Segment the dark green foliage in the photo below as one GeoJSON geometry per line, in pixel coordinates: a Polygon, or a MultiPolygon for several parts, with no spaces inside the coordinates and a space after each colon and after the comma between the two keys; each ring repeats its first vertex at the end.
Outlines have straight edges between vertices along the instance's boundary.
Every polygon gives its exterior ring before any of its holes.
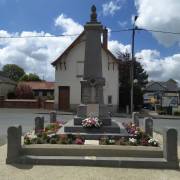
{"type": "Polygon", "coordinates": [[[104,136],[99,139],[101,140],[99,140],[101,145],[114,145],[116,143],[116,139],[113,137],[104,136]]]}
{"type": "Polygon", "coordinates": [[[20,79],[20,81],[41,81],[40,77],[36,74],[31,73],[29,74],[24,74],[20,79]]]}
{"type": "Polygon", "coordinates": [[[10,79],[15,81],[19,81],[19,80],[25,73],[23,69],[24,68],[22,68],[15,64],[6,64],[8,65],[4,65],[2,69],[2,70],[6,75],[7,73],[7,75],[10,79]]]}
{"type": "Polygon", "coordinates": [[[15,92],[10,92],[7,94],[7,98],[10,99],[15,99],[16,97],[15,92]]]}
{"type": "MultiPolygon", "coordinates": [[[[130,108],[131,87],[130,74],[131,62],[132,64],[132,62],[129,54],[124,54],[120,53],[119,56],[120,61],[119,68],[119,81],[120,85],[119,92],[119,103],[120,109],[125,109],[128,104],[130,108]]],[[[137,83],[134,83],[134,106],[135,110],[139,108],[140,108],[143,103],[143,90],[141,89],[145,88],[145,87],[148,82],[148,75],[145,71],[140,63],[141,62],[135,61],[134,66],[134,79],[138,80],[137,81],[137,83]]]]}
{"type": "Polygon", "coordinates": [[[176,116],[180,116],[180,112],[179,111],[175,111],[174,114],[176,116]]]}
{"type": "Polygon", "coordinates": [[[68,144],[68,136],[65,134],[61,134],[59,138],[59,143],[62,144],[68,144]]]}
{"type": "Polygon", "coordinates": [[[25,74],[25,73],[24,69],[19,66],[15,64],[8,64],[4,65],[2,69],[3,73],[7,75],[11,80],[18,81],[41,81],[40,77],[37,74],[33,73],[25,74]]]}
{"type": "Polygon", "coordinates": [[[32,144],[30,139],[28,138],[24,138],[24,144],[27,145],[32,144]]]}
{"type": "Polygon", "coordinates": [[[44,142],[44,140],[40,137],[39,137],[35,140],[37,141],[33,143],[35,144],[43,144],[44,142]]]}
{"type": "Polygon", "coordinates": [[[51,138],[50,140],[50,144],[57,144],[57,139],[55,138],[51,138]]]}
{"type": "Polygon", "coordinates": [[[29,81],[29,77],[28,74],[24,74],[20,79],[20,81],[29,81]]]}

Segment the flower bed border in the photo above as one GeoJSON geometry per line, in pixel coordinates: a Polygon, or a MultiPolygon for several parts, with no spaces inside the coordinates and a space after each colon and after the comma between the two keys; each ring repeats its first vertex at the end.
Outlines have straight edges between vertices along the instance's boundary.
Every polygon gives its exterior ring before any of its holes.
{"type": "MultiPolygon", "coordinates": [[[[42,153],[46,151],[39,148],[39,153],[41,153],[39,156],[27,153],[23,151],[25,147],[21,143],[22,130],[21,126],[13,126],[8,128],[7,154],[6,163],[9,164],[20,163],[20,164],[55,165],[71,165],[94,166],[121,167],[148,168],[152,168],[175,169],[179,169],[179,163],[177,153],[177,130],[173,128],[169,128],[164,130],[163,143],[163,157],[154,158],[142,157],[127,157],[127,147],[125,146],[96,146],[96,148],[101,148],[102,150],[106,149],[104,147],[108,148],[112,147],[113,149],[118,147],[117,152],[118,152],[120,147],[126,149],[125,151],[126,155],[122,157],[116,157],[102,156],[98,157],[90,155],[91,156],[82,156],[82,154],[79,156],[72,156],[72,150],[71,155],[67,156],[64,155],[67,151],[67,149],[62,150],[62,145],[50,145],[48,146],[52,148],[49,150],[57,150],[62,153],[63,153],[63,156],[55,156],[53,153],[53,156],[49,156],[49,154],[46,156],[42,156],[42,153]],[[57,149],[54,147],[60,147],[57,149]]],[[[88,148],[93,146],[84,145],[86,146],[77,145],[73,145],[73,148],[78,147],[78,151],[86,152],[83,150],[87,146],[88,148]]],[[[135,149],[139,148],[138,146],[133,146],[129,148],[135,148],[135,149]]],[[[152,147],[140,147],[143,148],[152,149],[152,147]]],[[[30,146],[28,146],[26,150],[30,150],[30,146]]],[[[38,147],[35,144],[31,147],[38,147]]],[[[67,148],[70,145],[63,145],[67,148]]],[[[106,151],[111,154],[109,149],[106,151]]],[[[38,146],[42,147],[44,145],[38,145],[38,146]]],[[[153,147],[153,148],[157,149],[159,147],[153,147]]],[[[138,152],[142,152],[140,149],[138,152]]],[[[38,148],[33,148],[36,149],[38,148]]]]}
{"type": "Polygon", "coordinates": [[[163,157],[163,153],[162,148],[158,147],[137,146],[133,146],[113,145],[81,145],[69,144],[65,145],[61,144],[34,144],[30,145],[23,145],[22,148],[21,153],[24,155],[29,154],[27,155],[44,156],[87,156],[108,157],[138,157],[157,158],[161,158],[163,157]]]}

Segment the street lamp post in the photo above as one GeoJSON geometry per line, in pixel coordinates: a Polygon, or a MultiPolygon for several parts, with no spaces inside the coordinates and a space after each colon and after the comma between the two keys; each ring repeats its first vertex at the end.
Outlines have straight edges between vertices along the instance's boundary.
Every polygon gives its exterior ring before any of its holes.
{"type": "Polygon", "coordinates": [[[133,99],[134,100],[133,98],[134,94],[133,96],[134,92],[134,65],[135,61],[134,52],[134,43],[135,35],[135,31],[137,28],[135,25],[135,21],[137,20],[138,16],[135,16],[134,19],[133,27],[132,32],[132,43],[131,48],[132,46],[131,51],[132,56],[131,67],[130,75],[131,79],[130,77],[131,85],[131,99],[130,97],[131,101],[131,115],[132,115],[134,108],[134,103],[133,99]]]}

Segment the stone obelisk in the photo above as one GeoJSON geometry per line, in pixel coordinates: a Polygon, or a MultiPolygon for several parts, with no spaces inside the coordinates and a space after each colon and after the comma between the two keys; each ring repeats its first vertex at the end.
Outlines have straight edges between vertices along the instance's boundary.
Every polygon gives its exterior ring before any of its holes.
{"type": "Polygon", "coordinates": [[[78,109],[77,116],[82,119],[87,117],[90,110],[91,109],[92,109],[92,113],[96,113],[98,117],[102,120],[104,125],[111,125],[111,120],[109,116],[107,108],[104,104],[103,87],[105,84],[105,78],[103,77],[102,68],[102,57],[101,52],[102,48],[101,41],[101,35],[103,31],[103,27],[101,23],[97,21],[96,7],[94,5],[91,7],[91,11],[90,22],[87,22],[84,26],[86,40],[85,45],[85,49],[84,70],[84,74],[83,79],[81,82],[82,97],[81,98],[81,104],[78,109]],[[93,108],[95,111],[97,112],[93,112],[93,108]]]}

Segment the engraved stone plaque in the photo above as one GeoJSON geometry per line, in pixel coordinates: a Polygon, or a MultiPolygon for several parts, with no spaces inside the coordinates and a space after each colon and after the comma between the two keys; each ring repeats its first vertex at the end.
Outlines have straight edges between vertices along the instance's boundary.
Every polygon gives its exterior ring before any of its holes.
{"type": "Polygon", "coordinates": [[[92,116],[97,116],[98,118],[99,114],[99,104],[88,104],[87,107],[87,116],[91,115],[92,114],[94,115],[92,116]]]}

